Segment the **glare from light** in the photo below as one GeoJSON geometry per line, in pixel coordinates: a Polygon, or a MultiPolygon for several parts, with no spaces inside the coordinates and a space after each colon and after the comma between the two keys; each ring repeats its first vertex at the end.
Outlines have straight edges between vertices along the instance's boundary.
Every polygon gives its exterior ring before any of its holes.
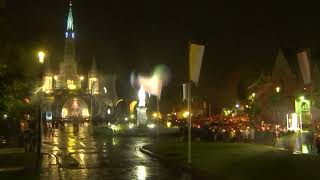
{"type": "Polygon", "coordinates": [[[167,127],[170,128],[171,126],[171,122],[167,122],[167,127]]]}
{"type": "Polygon", "coordinates": [[[188,117],[190,113],[187,111],[186,110],[183,114],[183,117],[186,118],[188,117]]]}
{"type": "Polygon", "coordinates": [[[299,98],[301,101],[305,100],[305,97],[304,96],[300,96],[299,98]]]}
{"type": "Polygon", "coordinates": [[[158,116],[159,115],[155,112],[152,114],[153,118],[157,118],[158,116]]]}
{"type": "Polygon", "coordinates": [[[151,129],[155,128],[157,126],[154,124],[148,124],[147,127],[151,129]]]}
{"type": "Polygon", "coordinates": [[[132,129],[134,126],[135,125],[130,123],[129,125],[129,129],[132,129]]]}
{"type": "Polygon", "coordinates": [[[137,173],[136,171],[137,175],[137,179],[140,180],[145,180],[147,176],[146,167],[144,166],[137,166],[137,173]]]}
{"type": "Polygon", "coordinates": [[[296,113],[292,113],[291,116],[291,120],[290,117],[287,121],[288,125],[287,124],[288,130],[295,131],[295,132],[299,130],[300,130],[299,125],[298,114],[296,113]]]}
{"type": "Polygon", "coordinates": [[[39,51],[38,53],[39,63],[42,64],[44,63],[45,53],[43,51],[39,51]]]}
{"type": "Polygon", "coordinates": [[[257,93],[252,93],[252,97],[255,98],[256,94],[257,93]]]}
{"type": "Polygon", "coordinates": [[[82,82],[84,80],[84,76],[80,76],[79,80],[80,79],[82,82]]]}
{"type": "Polygon", "coordinates": [[[111,127],[112,131],[116,132],[117,131],[121,130],[120,126],[114,125],[112,123],[111,127]]]}
{"type": "Polygon", "coordinates": [[[132,113],[130,116],[131,119],[134,119],[135,117],[132,113]]]}
{"type": "Polygon", "coordinates": [[[56,75],[54,75],[54,80],[58,80],[58,76],[56,75]]]}
{"type": "Polygon", "coordinates": [[[6,114],[4,114],[3,117],[3,119],[7,119],[8,115],[6,114]]]}
{"type": "Polygon", "coordinates": [[[127,121],[128,121],[128,117],[125,117],[124,120],[127,121]]]}
{"type": "Polygon", "coordinates": [[[276,92],[279,93],[280,91],[280,87],[278,87],[280,86],[276,87],[276,92]]]}
{"type": "Polygon", "coordinates": [[[105,95],[107,92],[107,88],[106,87],[103,88],[104,90],[105,95]]]}
{"type": "Polygon", "coordinates": [[[107,111],[108,116],[109,115],[111,114],[111,110],[109,108],[107,111]]]}
{"type": "Polygon", "coordinates": [[[241,106],[238,104],[236,104],[236,108],[239,108],[241,106]]]}

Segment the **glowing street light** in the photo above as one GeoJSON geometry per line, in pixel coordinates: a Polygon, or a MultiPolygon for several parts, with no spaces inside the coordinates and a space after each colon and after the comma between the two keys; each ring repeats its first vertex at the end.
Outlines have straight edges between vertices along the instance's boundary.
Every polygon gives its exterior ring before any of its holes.
{"type": "Polygon", "coordinates": [[[44,63],[45,53],[43,51],[39,51],[38,53],[39,63],[42,64],[44,63]]]}
{"type": "Polygon", "coordinates": [[[279,93],[280,91],[280,87],[278,87],[280,86],[276,87],[276,92],[279,93]]]}
{"type": "Polygon", "coordinates": [[[183,114],[183,117],[186,118],[188,117],[190,113],[187,111],[186,110],[183,114]]]}
{"type": "Polygon", "coordinates": [[[255,98],[256,94],[257,93],[252,93],[252,98],[255,98]]]}
{"type": "Polygon", "coordinates": [[[305,100],[305,97],[304,96],[300,96],[299,98],[301,101],[305,100]]]}
{"type": "Polygon", "coordinates": [[[84,76],[80,76],[79,80],[80,79],[82,82],[84,80],[84,76]]]}
{"type": "Polygon", "coordinates": [[[236,104],[236,108],[239,108],[241,106],[238,104],[236,104]]]}
{"type": "Polygon", "coordinates": [[[158,115],[155,111],[152,116],[154,117],[152,118],[157,118],[158,116],[158,115]]]}

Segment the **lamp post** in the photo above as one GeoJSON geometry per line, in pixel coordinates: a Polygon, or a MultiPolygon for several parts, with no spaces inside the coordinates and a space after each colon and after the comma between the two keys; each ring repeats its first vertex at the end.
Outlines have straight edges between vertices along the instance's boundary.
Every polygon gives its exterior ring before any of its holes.
{"type": "Polygon", "coordinates": [[[83,78],[85,77],[81,75],[79,78],[80,82],[80,88],[82,88],[82,83],[85,78],[83,78]]]}
{"type": "MultiPolygon", "coordinates": [[[[42,106],[43,100],[43,82],[41,82],[41,92],[40,109],[40,118],[38,122],[38,128],[37,126],[38,132],[38,141],[37,152],[40,157],[41,151],[41,145],[42,137],[41,139],[42,125],[42,120],[43,116],[42,118],[43,104],[42,106]]],[[[43,51],[39,51],[38,54],[38,59],[40,64],[44,64],[45,53],[43,51]]],[[[42,75],[43,75],[41,71],[41,77],[42,79],[42,75]]]]}
{"type": "Polygon", "coordinates": [[[278,117],[279,111],[278,112],[280,100],[279,94],[281,89],[278,85],[275,89],[276,93],[276,105],[277,103],[276,109],[277,107],[276,114],[276,119],[278,122],[279,124],[279,115],[278,117]]]}
{"type": "Polygon", "coordinates": [[[252,100],[251,98],[252,103],[251,107],[254,108],[252,110],[254,121],[256,121],[255,108],[256,108],[254,100],[255,100],[256,94],[254,91],[251,95],[252,100]]]}
{"type": "Polygon", "coordinates": [[[91,119],[91,123],[92,123],[93,117],[93,89],[96,83],[97,82],[93,81],[91,83],[90,95],[91,93],[90,104],[90,109],[91,113],[90,111],[91,117],[90,115],[91,119]]]}

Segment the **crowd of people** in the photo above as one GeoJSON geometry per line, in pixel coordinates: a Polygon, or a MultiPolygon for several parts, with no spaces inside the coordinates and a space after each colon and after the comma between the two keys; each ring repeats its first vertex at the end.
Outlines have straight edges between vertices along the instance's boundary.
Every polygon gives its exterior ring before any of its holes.
{"type": "MultiPolygon", "coordinates": [[[[200,122],[193,119],[192,130],[192,139],[211,141],[218,142],[243,142],[265,144],[276,146],[282,145],[282,147],[290,151],[303,151],[302,146],[307,147],[309,153],[320,154],[320,133],[308,132],[304,131],[304,132],[299,131],[295,132],[286,129],[286,127],[282,127],[277,124],[266,124],[262,122],[257,125],[250,125],[248,121],[227,121],[223,122],[215,121],[206,121],[200,122]],[[299,146],[301,147],[294,147],[299,146]]],[[[186,121],[180,121],[179,128],[180,126],[180,139],[185,141],[188,133],[186,121]]]]}

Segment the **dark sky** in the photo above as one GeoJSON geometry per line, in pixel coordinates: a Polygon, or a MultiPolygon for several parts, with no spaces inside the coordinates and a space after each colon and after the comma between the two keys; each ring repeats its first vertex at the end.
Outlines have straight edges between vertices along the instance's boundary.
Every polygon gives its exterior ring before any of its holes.
{"type": "MultiPolygon", "coordinates": [[[[308,7],[302,4],[287,4],[269,1],[268,3],[243,1],[238,2],[217,0],[211,1],[163,1],[151,0],[145,1],[74,0],[73,5],[77,43],[77,58],[83,73],[91,63],[92,57],[95,56],[100,70],[104,73],[115,73],[118,77],[118,92],[120,96],[127,96],[128,79],[130,72],[149,72],[157,64],[166,64],[172,72],[172,76],[169,86],[164,89],[163,100],[165,105],[169,100],[177,102],[181,100],[181,83],[187,80],[187,44],[189,39],[204,42],[206,47],[203,65],[200,80],[200,91],[212,104],[219,105],[235,100],[235,86],[238,80],[248,72],[259,72],[263,69],[269,69],[273,63],[278,49],[282,47],[291,64],[295,61],[295,49],[301,47],[312,47],[316,55],[320,40],[320,17],[317,11],[317,5],[308,4],[308,7]]],[[[30,0],[26,1],[8,0],[8,14],[13,27],[23,38],[47,49],[51,55],[51,61],[56,64],[61,61],[64,39],[65,22],[68,2],[64,0],[30,0]]]]}

